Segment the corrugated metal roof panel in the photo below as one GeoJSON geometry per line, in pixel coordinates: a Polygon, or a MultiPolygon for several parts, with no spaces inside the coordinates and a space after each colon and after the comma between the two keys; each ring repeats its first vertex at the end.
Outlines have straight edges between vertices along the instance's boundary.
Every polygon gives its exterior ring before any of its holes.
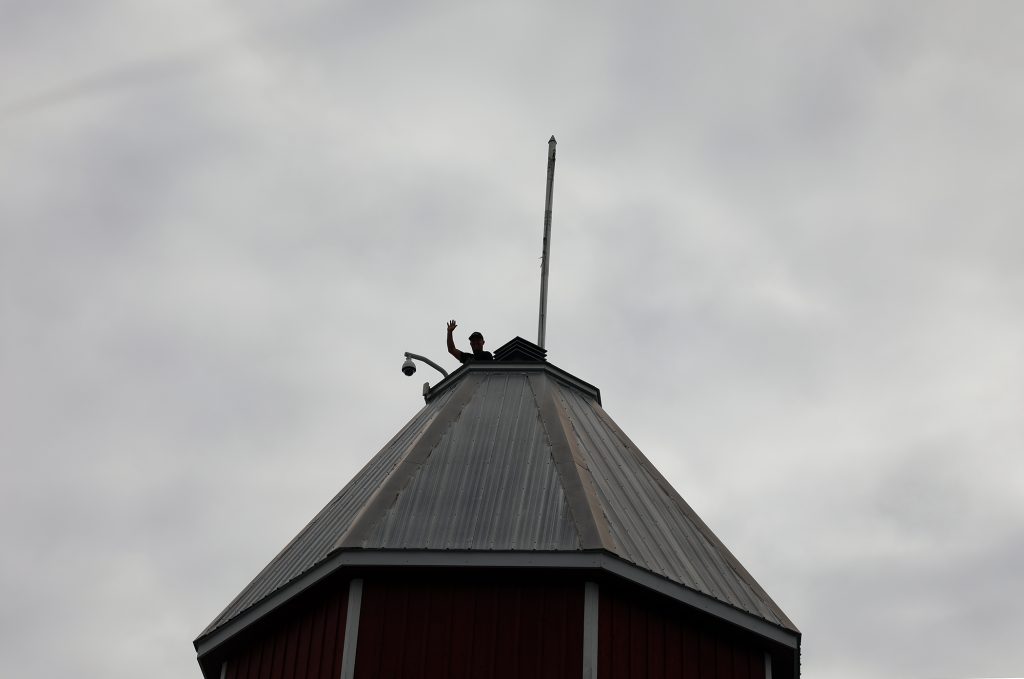
{"type": "Polygon", "coordinates": [[[362,546],[375,549],[574,550],[580,546],[526,373],[485,375],[455,425],[448,429],[409,485],[395,499],[362,546]]]}
{"type": "Polygon", "coordinates": [[[617,429],[594,401],[571,389],[559,388],[559,397],[565,408],[595,484],[608,529],[616,544],[614,552],[632,563],[741,609],[781,625],[791,624],[766,595],[715,536],[637,449],[617,429]]]}

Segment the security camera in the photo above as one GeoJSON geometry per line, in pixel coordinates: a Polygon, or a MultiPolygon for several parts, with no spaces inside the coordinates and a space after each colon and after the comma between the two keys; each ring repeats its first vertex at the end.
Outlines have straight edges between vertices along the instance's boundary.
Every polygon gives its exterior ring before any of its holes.
{"type": "Polygon", "coordinates": [[[416,371],[416,367],[414,363],[411,358],[406,358],[406,359],[401,368],[403,373],[407,376],[412,376],[416,371]]]}

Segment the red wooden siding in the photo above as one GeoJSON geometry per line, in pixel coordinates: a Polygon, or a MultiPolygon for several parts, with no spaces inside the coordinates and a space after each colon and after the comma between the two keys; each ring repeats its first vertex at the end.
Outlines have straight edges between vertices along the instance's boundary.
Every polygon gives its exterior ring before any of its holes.
{"type": "Polygon", "coordinates": [[[583,582],[531,580],[507,582],[491,578],[434,579],[411,574],[403,579],[367,579],[364,586],[355,673],[357,679],[386,679],[397,677],[497,679],[516,678],[560,679],[582,676],[583,582]]]}
{"type": "Polygon", "coordinates": [[[341,662],[347,607],[348,581],[342,581],[330,590],[324,591],[289,610],[282,615],[276,615],[271,623],[253,632],[238,650],[228,657],[226,679],[337,679],[340,675],[341,662]]]}
{"type": "Polygon", "coordinates": [[[638,591],[602,583],[600,590],[598,633],[598,679],[764,679],[764,647],[753,642],[750,638],[732,632],[725,627],[697,615],[680,605],[645,595],[638,591]]]}

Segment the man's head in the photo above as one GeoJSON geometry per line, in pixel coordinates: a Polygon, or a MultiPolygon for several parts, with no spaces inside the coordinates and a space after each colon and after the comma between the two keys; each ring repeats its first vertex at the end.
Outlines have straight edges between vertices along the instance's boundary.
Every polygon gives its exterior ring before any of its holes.
{"type": "Polygon", "coordinates": [[[472,351],[476,353],[483,351],[484,339],[481,333],[476,331],[469,336],[469,340],[472,351]]]}

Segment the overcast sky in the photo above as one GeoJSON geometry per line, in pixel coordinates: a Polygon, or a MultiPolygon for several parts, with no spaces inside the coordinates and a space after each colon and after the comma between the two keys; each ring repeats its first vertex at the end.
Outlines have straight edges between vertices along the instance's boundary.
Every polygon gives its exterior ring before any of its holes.
{"type": "Polygon", "coordinates": [[[803,673],[809,679],[1024,676],[1024,186],[1024,5],[1018,2],[457,2],[0,0],[0,675],[7,677],[199,677],[191,640],[419,408],[426,367],[409,380],[398,371],[407,350],[456,368],[444,345],[444,322],[457,318],[459,343],[479,328],[492,350],[518,334],[535,341],[547,139],[558,137],[547,347],[550,361],[601,388],[605,408],[803,631],[803,673]]]}

